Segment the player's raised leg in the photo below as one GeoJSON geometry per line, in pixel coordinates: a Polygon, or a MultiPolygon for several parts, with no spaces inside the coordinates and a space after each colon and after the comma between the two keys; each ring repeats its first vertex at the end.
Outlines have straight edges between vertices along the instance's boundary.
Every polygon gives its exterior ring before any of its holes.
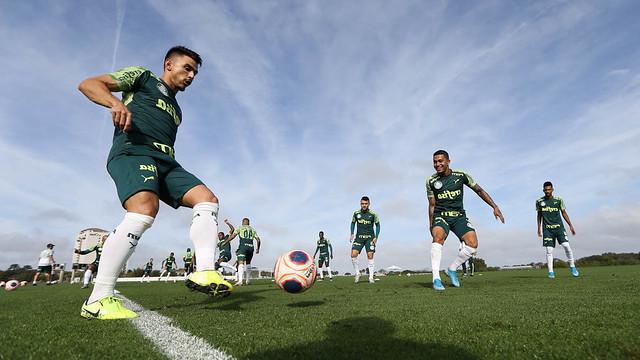
{"type": "Polygon", "coordinates": [[[468,231],[461,237],[464,243],[455,259],[451,264],[448,269],[448,273],[450,277],[453,287],[459,287],[460,283],[456,273],[457,268],[467,261],[470,258],[475,255],[478,244],[477,237],[475,231],[468,231]]]}
{"type": "Polygon", "coordinates": [[[196,271],[189,275],[185,283],[190,289],[210,294],[214,296],[224,296],[229,295],[232,290],[232,285],[223,279],[221,275],[215,270],[215,250],[217,242],[216,235],[218,232],[218,224],[217,219],[219,206],[217,197],[204,185],[201,184],[193,187],[185,193],[182,199],[182,204],[193,209],[193,218],[190,230],[190,237],[194,246],[194,252],[198,255],[198,260],[196,264],[196,271]]]}

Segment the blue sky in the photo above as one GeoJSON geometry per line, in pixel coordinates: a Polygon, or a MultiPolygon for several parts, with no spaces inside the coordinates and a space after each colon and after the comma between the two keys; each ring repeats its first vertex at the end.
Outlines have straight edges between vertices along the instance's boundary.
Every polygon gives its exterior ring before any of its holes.
{"type": "MultiPolygon", "coordinates": [[[[640,86],[639,3],[634,1],[537,1],[533,2],[475,1],[291,1],[116,1],[93,2],[59,1],[3,2],[0,6],[0,43],[4,85],[0,102],[0,203],[0,269],[14,263],[35,265],[38,253],[48,241],[56,244],[58,262],[70,262],[74,236],[85,227],[113,228],[124,216],[104,164],[113,134],[107,111],[89,102],[75,89],[82,79],[125,66],[140,65],[160,74],[165,50],[180,43],[201,53],[205,62],[195,82],[178,98],[184,115],[176,144],[176,156],[183,166],[199,176],[221,199],[221,217],[236,223],[248,216],[263,239],[263,252],[253,259],[257,267],[270,268],[279,254],[294,247],[313,251],[318,231],[323,229],[335,247],[334,269],[350,270],[348,232],[350,219],[362,195],[369,195],[382,223],[376,268],[394,265],[421,269],[429,266],[424,181],[432,173],[431,154],[440,147],[450,151],[453,167],[467,170],[495,199],[505,215],[506,225],[496,223],[489,208],[471,191],[466,191],[465,206],[480,238],[479,256],[493,266],[544,260],[544,253],[536,234],[534,204],[546,179],[555,182],[556,194],[564,198],[578,234],[572,241],[577,257],[611,251],[640,251],[635,237],[640,229],[640,86]]],[[[145,234],[129,265],[141,264],[150,256],[161,260],[171,251],[181,254],[189,245],[190,210],[162,207],[154,226],[145,234]]],[[[451,260],[458,246],[453,235],[445,245],[445,263],[451,260]]]]}

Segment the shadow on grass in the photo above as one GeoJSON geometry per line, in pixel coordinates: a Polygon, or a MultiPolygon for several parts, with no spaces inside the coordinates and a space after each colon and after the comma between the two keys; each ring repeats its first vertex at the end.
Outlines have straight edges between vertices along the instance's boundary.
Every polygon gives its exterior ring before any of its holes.
{"type": "Polygon", "coordinates": [[[256,294],[269,291],[273,291],[275,289],[261,289],[263,290],[246,291],[232,294],[224,299],[208,299],[207,302],[211,305],[204,308],[209,309],[228,311],[237,311],[242,310],[242,306],[259,300],[264,299],[264,297],[256,295],[256,294]]]}
{"type": "Polygon", "coordinates": [[[369,360],[386,359],[477,359],[474,355],[459,347],[451,345],[434,343],[423,343],[397,338],[393,336],[395,329],[393,324],[389,321],[375,317],[355,317],[331,322],[328,326],[323,340],[305,344],[300,344],[289,347],[250,354],[245,359],[364,359],[369,360]]]}
{"type": "Polygon", "coordinates": [[[324,301],[303,301],[301,302],[296,302],[288,304],[287,305],[288,307],[299,308],[304,308],[317,306],[322,305],[326,302],[324,301]]]}

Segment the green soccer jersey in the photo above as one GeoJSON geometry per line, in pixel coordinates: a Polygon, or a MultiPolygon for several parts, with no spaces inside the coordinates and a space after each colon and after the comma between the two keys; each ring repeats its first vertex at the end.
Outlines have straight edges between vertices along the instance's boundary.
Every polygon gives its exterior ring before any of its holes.
{"type": "Polygon", "coordinates": [[[232,244],[228,243],[223,246],[222,244],[226,241],[227,241],[229,237],[228,233],[227,235],[225,235],[223,239],[218,241],[218,248],[220,252],[220,253],[224,253],[231,254],[231,245],[232,244]]]}
{"type": "Polygon", "coordinates": [[[463,204],[463,198],[464,184],[471,188],[476,184],[470,175],[461,170],[452,170],[448,176],[442,176],[436,173],[426,180],[427,197],[435,199],[435,205],[434,214],[440,214],[444,213],[445,216],[464,216],[465,212],[463,204]]]}
{"type": "Polygon", "coordinates": [[[169,256],[164,260],[166,268],[172,268],[174,266],[175,262],[175,257],[169,256]]]}
{"type": "Polygon", "coordinates": [[[362,237],[366,237],[371,238],[375,237],[374,224],[379,224],[379,218],[377,214],[370,209],[365,212],[364,213],[361,209],[354,212],[352,219],[352,224],[355,223],[356,225],[356,232],[357,236],[362,237]]]}
{"type": "Polygon", "coordinates": [[[153,267],[153,263],[151,262],[147,262],[145,265],[145,266],[144,270],[147,271],[151,271],[153,267]]]}
{"type": "Polygon", "coordinates": [[[164,81],[145,68],[139,67],[127,67],[109,74],[117,83],[119,89],[123,92],[122,101],[132,114],[132,129],[126,133],[116,127],[114,133],[113,144],[110,154],[109,159],[123,152],[127,144],[140,145],[146,145],[173,156],[173,148],[178,128],[181,122],[182,116],[181,110],[176,100],[175,94],[164,81]]]}
{"type": "Polygon", "coordinates": [[[253,248],[253,242],[257,235],[257,233],[255,229],[248,225],[242,225],[235,229],[234,234],[237,234],[240,239],[239,242],[239,247],[249,247],[253,248]]]}
{"type": "Polygon", "coordinates": [[[325,238],[323,239],[318,239],[317,244],[316,253],[319,252],[321,256],[330,256],[332,251],[332,247],[330,242],[329,239],[325,238]]]}
{"type": "Polygon", "coordinates": [[[536,211],[542,215],[543,224],[546,229],[564,228],[561,215],[561,211],[565,209],[565,205],[563,200],[559,197],[555,196],[551,198],[546,198],[544,196],[536,200],[536,211]]]}
{"type": "Polygon", "coordinates": [[[191,263],[193,258],[193,253],[189,251],[187,253],[186,251],[183,257],[184,262],[189,263],[191,263]]]}
{"type": "Polygon", "coordinates": [[[84,255],[88,254],[95,251],[96,253],[96,259],[95,257],[94,263],[99,263],[101,255],[103,248],[102,243],[98,242],[100,243],[98,243],[92,247],[85,250],[79,252],[79,254],[84,255]]]}

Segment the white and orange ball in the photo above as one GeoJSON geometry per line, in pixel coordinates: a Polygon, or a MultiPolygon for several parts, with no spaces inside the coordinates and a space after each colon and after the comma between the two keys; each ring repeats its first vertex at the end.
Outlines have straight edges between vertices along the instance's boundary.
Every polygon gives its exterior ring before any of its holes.
{"type": "Polygon", "coordinates": [[[21,287],[25,287],[28,283],[27,281],[21,281],[20,284],[21,287]]]}
{"type": "Polygon", "coordinates": [[[5,281],[0,281],[0,288],[4,287],[5,285],[5,281]]]}
{"type": "Polygon", "coordinates": [[[20,282],[16,280],[10,280],[6,282],[5,286],[5,290],[10,291],[12,291],[20,287],[20,282]]]}
{"type": "Polygon", "coordinates": [[[291,250],[279,257],[275,265],[274,272],[274,278],[277,285],[288,293],[300,293],[305,291],[313,285],[315,281],[317,269],[313,258],[307,252],[300,250],[291,250]]]}

